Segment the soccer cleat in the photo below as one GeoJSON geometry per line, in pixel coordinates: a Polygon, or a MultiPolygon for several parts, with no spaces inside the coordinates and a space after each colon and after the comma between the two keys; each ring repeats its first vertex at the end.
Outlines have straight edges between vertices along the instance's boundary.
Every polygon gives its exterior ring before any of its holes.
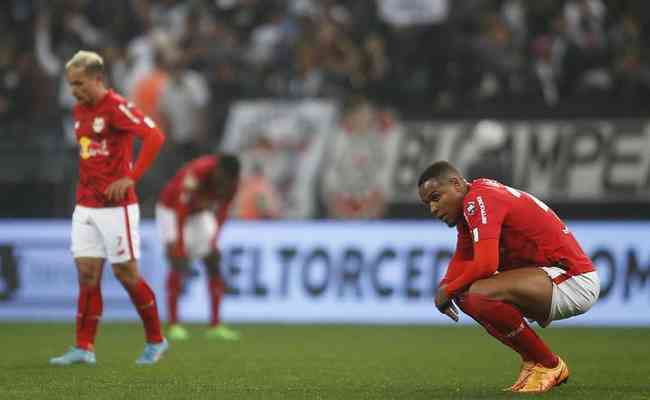
{"type": "Polygon", "coordinates": [[[77,347],[70,347],[68,351],[61,356],[52,358],[48,361],[52,365],[66,366],[72,364],[81,363],[93,365],[96,364],[96,358],[94,352],[85,350],[77,347]]]}
{"type": "Polygon", "coordinates": [[[163,341],[159,343],[147,343],[141,356],[136,360],[136,364],[141,365],[150,365],[154,364],[160,360],[169,347],[168,341],[164,338],[163,341]]]}
{"type": "Polygon", "coordinates": [[[535,363],[531,361],[523,361],[518,378],[517,379],[514,384],[507,388],[503,389],[503,391],[514,391],[521,386],[526,379],[532,372],[535,363]]]}
{"type": "Polygon", "coordinates": [[[213,327],[207,330],[205,333],[206,338],[211,339],[220,339],[230,341],[236,341],[240,339],[240,334],[236,331],[229,328],[224,325],[218,325],[220,326],[213,327]]]}
{"type": "Polygon", "coordinates": [[[553,368],[547,368],[538,363],[533,367],[531,372],[518,388],[513,389],[514,392],[523,393],[540,393],[545,392],[567,381],[569,376],[569,369],[563,360],[558,356],[558,365],[553,368]]]}
{"type": "Polygon", "coordinates": [[[188,339],[189,337],[189,333],[186,328],[185,329],[182,325],[176,324],[174,324],[169,326],[167,336],[170,340],[175,341],[183,341],[188,339]]]}

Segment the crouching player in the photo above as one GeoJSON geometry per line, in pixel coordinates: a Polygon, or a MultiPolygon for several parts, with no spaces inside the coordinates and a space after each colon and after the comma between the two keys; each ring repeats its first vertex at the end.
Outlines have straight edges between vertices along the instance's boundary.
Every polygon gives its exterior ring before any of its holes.
{"type": "Polygon", "coordinates": [[[168,337],[173,340],[188,339],[189,332],[179,323],[178,302],[184,278],[190,267],[190,260],[201,259],[205,267],[208,279],[208,288],[211,310],[210,328],[206,332],[206,337],[230,340],[239,340],[239,334],[222,324],[220,320],[220,308],[225,286],[220,270],[220,253],[217,246],[219,234],[228,215],[229,209],[238,188],[240,169],[240,164],[237,156],[224,153],[200,157],[191,161],[182,167],[162,191],[156,209],[156,219],[160,236],[165,248],[169,269],[166,286],[167,292],[168,322],[169,326],[168,337]]]}
{"type": "Polygon", "coordinates": [[[439,311],[457,322],[458,314],[456,306],[483,326],[488,333],[518,353],[523,361],[517,382],[505,390],[524,393],[544,392],[566,381],[569,376],[569,370],[565,362],[550,349],[527,323],[524,318],[535,321],[544,328],[553,321],[567,318],[584,313],[597,301],[600,290],[599,279],[590,259],[583,251],[568,228],[548,206],[531,195],[488,179],[478,179],[468,183],[453,165],[445,161],[432,163],[421,175],[418,182],[419,195],[422,202],[429,207],[431,214],[457,230],[457,247],[436,295],[435,304],[439,311]]]}

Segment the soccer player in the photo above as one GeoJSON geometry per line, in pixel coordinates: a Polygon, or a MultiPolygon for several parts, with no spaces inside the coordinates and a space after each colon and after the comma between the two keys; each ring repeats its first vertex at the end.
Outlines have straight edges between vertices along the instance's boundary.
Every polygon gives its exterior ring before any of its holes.
{"type": "Polygon", "coordinates": [[[219,234],[228,215],[231,204],[238,188],[240,171],[240,163],[236,156],[226,153],[207,155],[194,159],[183,166],[163,189],[156,207],[156,218],[160,236],[165,246],[167,259],[170,267],[166,283],[169,327],[168,337],[173,340],[183,340],[189,337],[187,330],[179,324],[178,311],[178,302],[184,278],[187,274],[192,259],[202,259],[208,278],[208,288],[211,310],[210,327],[205,333],[208,338],[231,340],[238,340],[240,334],[220,323],[220,308],[225,286],[220,270],[220,253],[217,246],[219,234]]]}
{"type": "Polygon", "coordinates": [[[435,304],[440,312],[458,322],[458,307],[484,327],[488,333],[518,353],[522,359],[522,366],[516,382],[506,390],[528,393],[544,392],[566,381],[570,375],[566,363],[548,347],[528,324],[524,317],[546,328],[552,321],[567,318],[584,313],[597,301],[600,289],[598,276],[591,262],[567,227],[549,207],[532,195],[488,179],[476,179],[469,184],[453,165],[445,161],[437,161],[423,171],[418,182],[419,195],[422,202],[429,207],[431,214],[457,230],[457,244],[455,253],[441,282],[436,295],[435,304]]]}
{"type": "Polygon", "coordinates": [[[104,262],[107,258],[112,265],[113,273],[127,291],[144,325],[146,340],[144,351],[136,361],[137,364],[155,364],[169,347],[162,334],[154,292],[139,274],[138,259],[140,255],[138,226],[139,222],[139,210],[134,186],[155,159],[165,137],[151,120],[106,86],[103,59],[95,52],[79,51],[66,63],[66,78],[77,101],[74,110],[74,128],[80,151],[79,180],[76,205],[72,219],[72,240],[71,247],[78,273],[79,286],[78,309],[76,321],[76,345],[60,357],[50,359],[50,364],[65,365],[76,363],[95,364],[94,342],[103,307],[100,284],[104,262]],[[143,141],[136,164],[132,166],[133,136],[143,141]]]}

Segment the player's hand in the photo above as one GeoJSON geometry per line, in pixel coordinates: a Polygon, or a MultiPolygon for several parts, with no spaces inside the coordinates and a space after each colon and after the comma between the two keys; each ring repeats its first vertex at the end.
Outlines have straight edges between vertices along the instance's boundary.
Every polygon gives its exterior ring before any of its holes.
{"type": "Polygon", "coordinates": [[[124,177],[113,182],[108,186],[104,192],[108,199],[112,201],[121,201],[125,196],[129,188],[135,185],[135,181],[128,177],[124,177]]]}
{"type": "Polygon", "coordinates": [[[171,252],[169,254],[170,258],[175,259],[186,259],[187,255],[183,247],[180,242],[176,241],[172,246],[171,248],[171,252]]]}
{"type": "Polygon", "coordinates": [[[458,310],[452,301],[448,298],[446,292],[444,285],[439,287],[435,299],[435,305],[438,310],[456,322],[459,320],[458,314],[458,310]]]}

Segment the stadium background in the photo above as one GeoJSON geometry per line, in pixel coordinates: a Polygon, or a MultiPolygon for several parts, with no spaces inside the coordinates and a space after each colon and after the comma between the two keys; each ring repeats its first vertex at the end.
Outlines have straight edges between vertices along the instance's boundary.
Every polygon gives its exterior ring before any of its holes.
{"type": "Polygon", "coordinates": [[[489,176],[533,193],[558,211],[595,261],[602,280],[601,299],[589,313],[557,325],[541,334],[573,367],[572,383],[551,392],[547,398],[647,399],[650,268],[650,132],[647,109],[650,99],[650,5],[646,0],[49,0],[7,0],[0,2],[0,289],[1,397],[14,399],[215,398],[494,398],[513,378],[519,361],[475,326],[453,327],[432,308],[433,291],[453,250],[454,233],[431,219],[416,197],[415,181],[423,166],[444,157],[458,164],[470,177],[489,176]],[[73,210],[78,151],[70,130],[71,97],[62,78],[64,62],[80,48],[98,51],[107,61],[110,85],[130,98],[162,125],[168,136],[162,155],[138,186],[142,212],[142,272],[155,289],[164,316],[164,263],[152,218],[156,198],[164,183],[186,159],[222,148],[240,154],[244,163],[244,193],[264,198],[260,210],[237,205],[222,237],[223,269],[229,288],[222,316],[244,333],[240,344],[208,343],[200,337],[207,311],[203,278],[188,281],[180,311],[191,322],[192,341],[174,345],[164,361],[149,371],[129,367],[141,345],[141,331],[128,297],[110,273],[103,274],[104,317],[98,341],[98,369],[51,369],[44,364],[72,339],[78,281],[69,250],[69,218],[73,210]]]}
{"type": "MultiPolygon", "coordinates": [[[[9,321],[74,320],[77,278],[69,251],[69,218],[73,210],[78,150],[69,130],[72,99],[62,79],[63,63],[80,48],[98,51],[107,61],[110,85],[130,98],[163,126],[169,138],[159,159],[138,186],[142,209],[143,273],[162,297],[165,268],[152,219],[156,198],[164,183],[185,160],[220,148],[241,154],[244,165],[244,192],[264,197],[261,210],[237,207],[223,234],[224,269],[230,290],[224,305],[224,318],[231,322],[393,324],[447,324],[431,307],[433,292],[453,249],[454,234],[430,218],[417,199],[415,181],[421,169],[435,159],[450,159],[471,177],[490,176],[534,194],[558,211],[595,261],[603,281],[602,297],[592,311],[567,323],[585,325],[650,325],[650,245],[650,127],[646,111],[650,100],[650,7],[645,0],[282,0],[53,0],[7,0],[0,3],[0,315],[6,336],[29,329],[9,321]]],[[[105,320],[137,320],[127,297],[111,274],[104,274],[105,320]]],[[[180,308],[190,321],[204,321],[207,311],[202,278],[188,284],[180,308]]],[[[595,330],[593,342],[606,350],[608,335],[623,335],[626,330],[595,330]]],[[[255,333],[268,328],[242,328],[256,350],[255,333]]],[[[121,328],[107,326],[107,342],[121,328]]],[[[438,331],[453,342],[454,332],[438,331]]],[[[377,395],[401,395],[400,390],[377,395]]]]}

